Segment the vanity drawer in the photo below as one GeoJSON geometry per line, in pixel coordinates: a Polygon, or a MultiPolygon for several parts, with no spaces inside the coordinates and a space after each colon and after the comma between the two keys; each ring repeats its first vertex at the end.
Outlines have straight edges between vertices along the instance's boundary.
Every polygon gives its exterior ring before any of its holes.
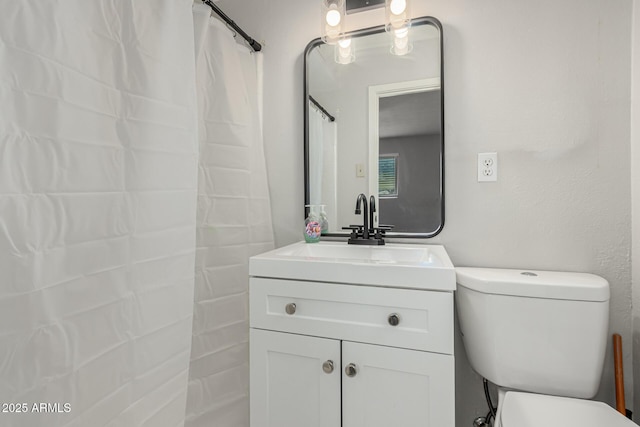
{"type": "Polygon", "coordinates": [[[449,354],[453,354],[453,293],[313,282],[250,277],[250,326],[256,328],[331,338],[449,354]],[[397,318],[397,325],[392,325],[397,318]]]}

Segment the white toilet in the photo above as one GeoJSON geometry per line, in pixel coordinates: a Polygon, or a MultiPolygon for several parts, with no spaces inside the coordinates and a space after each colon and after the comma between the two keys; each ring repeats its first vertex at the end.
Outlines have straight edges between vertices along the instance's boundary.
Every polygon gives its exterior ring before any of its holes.
{"type": "Polygon", "coordinates": [[[456,300],[459,322],[467,355],[474,370],[499,387],[498,406],[494,427],[628,427],[637,425],[606,404],[588,400],[597,393],[602,372],[605,350],[608,343],[609,285],[605,279],[591,274],[477,268],[456,268],[457,282],[456,300]]]}

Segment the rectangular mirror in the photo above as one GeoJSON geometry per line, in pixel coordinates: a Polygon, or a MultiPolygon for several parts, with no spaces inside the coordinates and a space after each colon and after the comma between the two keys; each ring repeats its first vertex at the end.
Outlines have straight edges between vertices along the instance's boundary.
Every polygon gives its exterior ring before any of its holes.
{"type": "Polygon", "coordinates": [[[347,34],[349,40],[337,45],[328,45],[317,39],[308,44],[305,53],[305,205],[323,205],[328,222],[327,236],[348,235],[341,227],[352,224],[362,224],[362,217],[353,213],[358,194],[375,195],[378,201],[375,224],[395,226],[389,237],[433,237],[441,231],[444,224],[444,126],[444,106],[442,46],[442,26],[436,18],[426,17],[413,20],[408,32],[395,38],[381,26],[357,31],[347,34]]]}

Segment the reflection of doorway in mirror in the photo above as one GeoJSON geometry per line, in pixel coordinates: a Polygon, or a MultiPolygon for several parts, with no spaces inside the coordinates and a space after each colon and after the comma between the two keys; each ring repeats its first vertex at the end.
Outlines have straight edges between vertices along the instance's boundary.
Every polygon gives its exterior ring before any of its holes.
{"type": "Polygon", "coordinates": [[[378,195],[379,200],[376,224],[396,225],[395,232],[417,232],[427,229],[437,229],[441,221],[441,149],[442,145],[440,80],[436,78],[396,83],[369,87],[369,187],[370,194],[378,195]]]}

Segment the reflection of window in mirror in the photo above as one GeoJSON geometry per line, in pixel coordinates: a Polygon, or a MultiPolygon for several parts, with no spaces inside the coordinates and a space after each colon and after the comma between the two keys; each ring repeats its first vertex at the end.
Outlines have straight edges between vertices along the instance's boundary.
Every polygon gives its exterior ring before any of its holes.
{"type": "Polygon", "coordinates": [[[379,198],[398,198],[398,182],[397,178],[398,174],[398,153],[393,154],[380,154],[379,159],[379,171],[378,175],[379,181],[378,185],[379,191],[379,198]]]}

